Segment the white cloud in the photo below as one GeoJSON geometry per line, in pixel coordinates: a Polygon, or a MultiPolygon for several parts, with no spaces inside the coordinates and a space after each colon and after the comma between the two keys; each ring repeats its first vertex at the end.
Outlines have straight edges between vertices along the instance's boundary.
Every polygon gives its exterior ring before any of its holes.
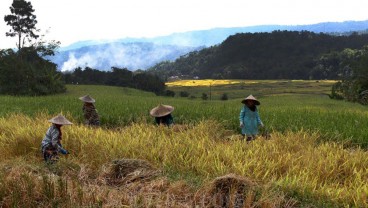
{"type": "Polygon", "coordinates": [[[79,58],[76,58],[74,53],[70,53],[69,55],[69,59],[66,62],[65,61],[61,67],[61,71],[71,71],[78,67],[82,67],[83,68],[87,66],[93,66],[97,64],[98,59],[94,58],[96,57],[89,54],[90,53],[83,54],[83,56],[79,58]]]}
{"type": "MultiPolygon", "coordinates": [[[[87,66],[95,69],[104,70],[109,70],[111,66],[123,68],[127,68],[131,70],[141,69],[145,69],[159,61],[167,60],[168,57],[181,52],[177,52],[172,48],[168,46],[166,47],[148,43],[142,44],[137,43],[137,44],[124,45],[118,44],[111,44],[102,46],[98,46],[92,49],[89,49],[87,53],[78,52],[78,55],[74,52],[69,52],[67,60],[60,64],[61,71],[71,71],[80,66],[83,70],[87,66]]],[[[180,51],[186,54],[183,49],[180,51]]]]}

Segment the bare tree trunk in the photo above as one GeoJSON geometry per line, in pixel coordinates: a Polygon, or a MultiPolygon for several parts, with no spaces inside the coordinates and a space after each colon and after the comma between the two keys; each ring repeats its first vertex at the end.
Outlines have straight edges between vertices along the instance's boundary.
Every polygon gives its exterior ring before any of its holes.
{"type": "Polygon", "coordinates": [[[18,34],[18,40],[19,38],[18,42],[19,40],[18,45],[18,51],[20,51],[21,47],[21,36],[22,36],[20,32],[18,34]]]}

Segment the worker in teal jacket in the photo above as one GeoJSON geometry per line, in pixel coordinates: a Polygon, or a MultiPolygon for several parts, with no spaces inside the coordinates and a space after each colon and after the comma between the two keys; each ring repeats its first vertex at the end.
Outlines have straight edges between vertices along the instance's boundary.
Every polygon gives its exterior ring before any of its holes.
{"type": "Polygon", "coordinates": [[[241,132],[244,137],[246,137],[246,140],[249,141],[254,140],[257,134],[258,134],[258,130],[259,126],[264,126],[263,122],[261,120],[257,109],[257,105],[260,105],[260,103],[254,96],[250,95],[249,96],[242,100],[242,102],[244,105],[241,110],[240,112],[240,116],[239,116],[241,132]]]}

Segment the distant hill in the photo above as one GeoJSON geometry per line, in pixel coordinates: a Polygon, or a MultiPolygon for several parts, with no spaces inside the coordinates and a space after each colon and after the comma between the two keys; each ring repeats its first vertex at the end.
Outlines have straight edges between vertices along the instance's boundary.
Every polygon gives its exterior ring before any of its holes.
{"type": "Polygon", "coordinates": [[[306,31],[299,32],[295,31],[275,31],[271,33],[241,33],[230,36],[221,44],[190,53],[180,57],[174,62],[161,62],[152,67],[149,71],[165,78],[172,76],[179,76],[184,75],[191,77],[223,79],[311,79],[333,79],[337,78],[337,72],[319,69],[315,68],[316,62],[322,54],[338,51],[348,48],[356,49],[368,44],[368,34],[362,35],[355,34],[348,36],[333,36],[322,33],[318,34],[306,31]]]}
{"type": "Polygon", "coordinates": [[[202,46],[210,46],[218,44],[225,40],[229,36],[238,33],[271,32],[275,30],[300,31],[308,31],[318,33],[322,32],[325,33],[333,33],[337,35],[347,33],[354,31],[361,31],[368,30],[368,20],[364,21],[356,21],[334,22],[329,22],[307,25],[265,25],[241,27],[223,28],[217,28],[205,30],[191,31],[180,33],[174,33],[170,35],[150,38],[124,38],[112,41],[106,41],[102,40],[96,41],[90,40],[77,42],[66,47],[61,48],[61,50],[68,50],[78,48],[85,46],[114,42],[132,43],[135,42],[148,42],[157,44],[189,46],[195,47],[202,46]]]}
{"type": "Polygon", "coordinates": [[[108,70],[113,67],[127,68],[131,70],[142,69],[146,69],[164,60],[172,61],[189,52],[203,48],[219,44],[231,35],[238,33],[248,33],[271,32],[276,30],[299,31],[309,31],[317,33],[323,32],[338,35],[346,35],[352,33],[352,31],[368,31],[368,21],[363,21],[330,22],[308,25],[297,25],[293,26],[281,25],[266,25],[245,27],[223,28],[218,28],[206,30],[192,31],[181,33],[175,33],[170,35],[151,38],[127,38],[111,41],[81,41],[60,49],[60,53],[55,56],[50,58],[53,62],[57,63],[60,70],[71,70],[77,67],[83,67],[87,66],[103,70],[108,70]]]}

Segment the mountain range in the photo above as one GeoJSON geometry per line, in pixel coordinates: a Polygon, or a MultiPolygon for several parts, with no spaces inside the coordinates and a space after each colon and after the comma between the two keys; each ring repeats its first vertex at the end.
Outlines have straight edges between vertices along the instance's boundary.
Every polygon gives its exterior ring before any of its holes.
{"type": "Polygon", "coordinates": [[[150,38],[126,38],[110,41],[96,41],[92,40],[76,42],[66,47],[60,48],[59,53],[49,59],[58,65],[58,68],[63,71],[72,70],[77,67],[83,67],[87,66],[101,70],[108,70],[113,67],[127,68],[131,70],[142,69],[146,69],[162,61],[172,61],[181,56],[193,51],[219,44],[231,35],[239,33],[247,33],[270,32],[277,30],[286,31],[308,31],[316,33],[329,33],[335,35],[344,35],[355,31],[363,33],[368,33],[368,20],[364,21],[327,22],[308,25],[266,25],[242,27],[222,28],[217,28],[205,30],[192,31],[150,38]]]}
{"type": "Polygon", "coordinates": [[[358,50],[368,45],[368,34],[359,34],[336,36],[323,33],[317,33],[306,31],[272,31],[274,32],[252,33],[240,33],[230,36],[220,44],[197,51],[194,51],[180,57],[172,62],[161,62],[147,70],[165,79],[172,77],[198,77],[202,79],[338,79],[339,69],[338,57],[342,55],[336,55],[342,51],[352,57],[354,49],[358,50]],[[335,57],[330,59],[327,57],[335,57]]]}

